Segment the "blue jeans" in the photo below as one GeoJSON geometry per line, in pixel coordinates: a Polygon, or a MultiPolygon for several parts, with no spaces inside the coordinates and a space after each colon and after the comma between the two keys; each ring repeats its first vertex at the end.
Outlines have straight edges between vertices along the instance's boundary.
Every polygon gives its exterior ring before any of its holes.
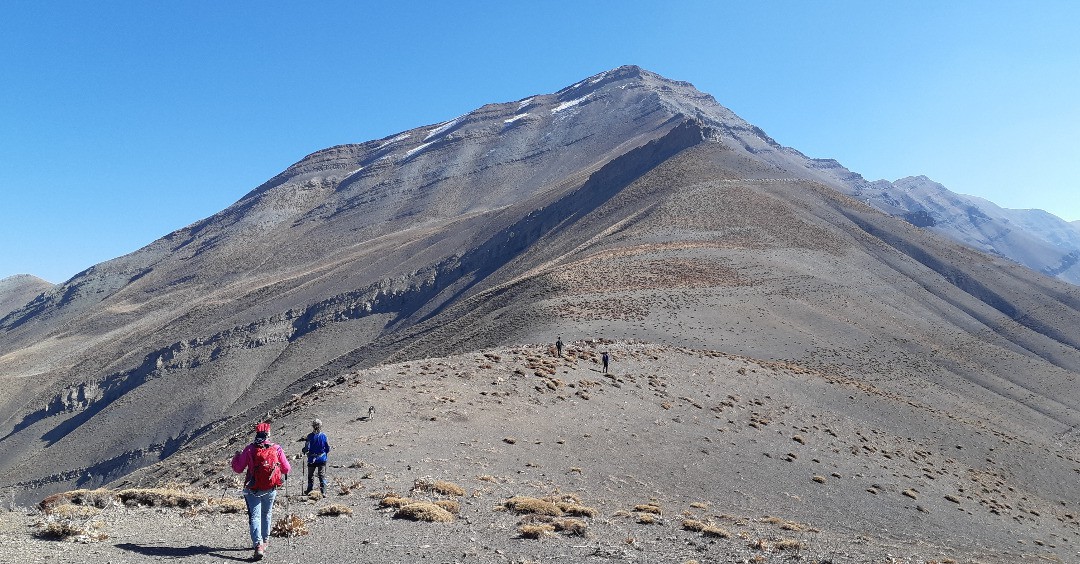
{"type": "Polygon", "coordinates": [[[248,510],[250,534],[253,548],[257,548],[259,544],[267,541],[270,535],[272,524],[272,513],[274,501],[276,497],[276,489],[256,491],[244,489],[244,495],[248,510]]]}

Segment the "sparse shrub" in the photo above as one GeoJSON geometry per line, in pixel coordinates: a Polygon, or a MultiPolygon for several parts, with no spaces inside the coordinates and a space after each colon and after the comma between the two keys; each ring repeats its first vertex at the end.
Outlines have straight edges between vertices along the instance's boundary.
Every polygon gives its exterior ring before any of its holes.
{"type": "Polygon", "coordinates": [[[656,524],[658,521],[655,514],[651,513],[637,513],[637,522],[641,524],[656,524]]]}
{"type": "Polygon", "coordinates": [[[401,497],[393,493],[386,493],[379,502],[379,506],[386,508],[399,508],[416,502],[416,500],[406,497],[401,497]]]}
{"type": "Polygon", "coordinates": [[[305,495],[310,499],[316,501],[320,500],[324,497],[321,491],[313,490],[305,495]]]}
{"type": "Polygon", "coordinates": [[[706,526],[706,524],[700,521],[692,519],[685,519],[682,524],[682,529],[695,532],[699,532],[703,531],[706,526]]]}
{"type": "Polygon", "coordinates": [[[278,537],[295,537],[309,534],[305,520],[294,514],[287,514],[275,522],[271,530],[271,536],[278,537]]]}
{"type": "Polygon", "coordinates": [[[578,519],[566,518],[552,521],[552,525],[557,532],[572,536],[586,536],[587,527],[586,523],[578,519]]]}
{"type": "Polygon", "coordinates": [[[352,515],[353,511],[350,507],[340,504],[331,504],[331,505],[323,507],[318,510],[318,515],[323,516],[345,516],[352,515]]]}
{"type": "Polygon", "coordinates": [[[208,499],[206,495],[193,493],[171,488],[136,488],[118,491],[115,495],[126,505],[160,507],[179,507],[183,508],[194,507],[206,503],[208,499]]]}
{"type": "Polygon", "coordinates": [[[812,481],[822,484],[826,483],[826,478],[820,475],[816,475],[812,477],[812,481]]]}
{"type": "Polygon", "coordinates": [[[246,503],[244,500],[233,498],[215,500],[211,498],[208,505],[212,508],[216,508],[217,511],[221,513],[235,513],[246,512],[247,508],[246,503]]]}
{"type": "Polygon", "coordinates": [[[634,507],[634,511],[642,513],[646,513],[658,515],[662,515],[662,510],[657,504],[651,503],[646,504],[641,504],[634,507]]]}
{"type": "Polygon", "coordinates": [[[802,542],[794,539],[781,539],[773,543],[773,547],[779,550],[791,550],[796,551],[802,548],[803,546],[802,542]]]}
{"type": "Polygon", "coordinates": [[[462,496],[466,495],[466,490],[457,484],[448,481],[440,480],[429,482],[421,480],[417,480],[414,485],[414,491],[429,491],[440,495],[451,496],[462,496]]]}
{"type": "Polygon", "coordinates": [[[449,523],[454,520],[453,514],[441,507],[433,503],[427,502],[415,502],[400,507],[394,515],[394,518],[401,518],[416,521],[449,523]]]}
{"type": "Polygon", "coordinates": [[[47,513],[54,507],[67,504],[84,505],[102,508],[106,507],[116,500],[116,492],[103,488],[92,490],[84,489],[76,490],[54,494],[45,498],[38,504],[41,509],[47,513]]]}
{"type": "Polygon", "coordinates": [[[346,496],[351,494],[353,490],[364,488],[363,484],[359,481],[347,482],[339,478],[335,478],[335,483],[339,496],[346,496]]]}
{"type": "Polygon", "coordinates": [[[715,537],[727,539],[731,538],[731,533],[725,529],[719,527],[715,525],[709,524],[704,527],[701,532],[707,537],[715,537]]]}
{"type": "Polygon", "coordinates": [[[703,509],[703,510],[708,508],[708,504],[704,502],[692,502],[690,505],[691,508],[699,509],[703,509]]]}
{"type": "Polygon", "coordinates": [[[558,502],[555,506],[566,515],[578,517],[593,517],[597,514],[597,510],[594,508],[582,505],[572,502],[558,502]]]}
{"type": "Polygon", "coordinates": [[[518,513],[528,513],[553,516],[562,516],[562,511],[553,502],[530,497],[515,496],[504,503],[505,507],[518,513]]]}
{"type": "Polygon", "coordinates": [[[461,507],[460,503],[456,501],[452,500],[438,500],[433,502],[438,506],[451,513],[456,515],[456,514],[460,513],[461,507]]]}
{"type": "Polygon", "coordinates": [[[42,529],[36,534],[41,538],[56,540],[67,540],[88,542],[105,540],[109,537],[104,530],[104,524],[98,521],[93,517],[89,520],[84,520],[48,515],[45,520],[36,524],[42,529]]]}
{"type": "Polygon", "coordinates": [[[66,505],[53,506],[47,514],[54,516],[58,519],[77,520],[87,520],[101,514],[102,510],[92,505],[80,505],[64,504],[66,505]]]}
{"type": "Polygon", "coordinates": [[[533,539],[538,539],[554,535],[555,527],[554,525],[546,523],[539,524],[530,524],[522,525],[517,529],[522,538],[533,539]]]}

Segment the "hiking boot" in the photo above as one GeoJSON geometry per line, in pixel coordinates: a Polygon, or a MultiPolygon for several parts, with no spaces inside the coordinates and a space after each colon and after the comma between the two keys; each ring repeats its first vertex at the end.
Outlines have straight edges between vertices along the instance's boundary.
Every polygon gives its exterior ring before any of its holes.
{"type": "Polygon", "coordinates": [[[255,549],[253,557],[254,560],[261,560],[265,555],[266,547],[266,543],[260,543],[255,549]]]}

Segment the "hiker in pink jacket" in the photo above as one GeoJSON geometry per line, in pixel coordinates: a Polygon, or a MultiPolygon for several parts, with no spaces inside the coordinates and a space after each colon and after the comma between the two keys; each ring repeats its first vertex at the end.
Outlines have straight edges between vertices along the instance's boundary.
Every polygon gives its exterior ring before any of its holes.
{"type": "Polygon", "coordinates": [[[282,484],[284,479],[291,470],[291,466],[281,446],[269,441],[270,423],[263,422],[256,425],[256,438],[241,451],[237,451],[231,461],[232,470],[238,473],[246,472],[244,495],[248,510],[250,535],[255,552],[254,559],[259,560],[265,555],[271,530],[273,505],[276,495],[276,488],[282,484]]]}

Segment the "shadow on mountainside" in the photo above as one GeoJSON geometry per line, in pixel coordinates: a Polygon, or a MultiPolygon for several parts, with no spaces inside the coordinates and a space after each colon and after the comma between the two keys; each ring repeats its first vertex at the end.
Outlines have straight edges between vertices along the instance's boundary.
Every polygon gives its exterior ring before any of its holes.
{"type": "Polygon", "coordinates": [[[250,550],[246,548],[220,548],[203,545],[197,545],[186,547],[178,547],[136,544],[132,543],[117,543],[115,547],[149,557],[182,558],[204,555],[211,556],[227,560],[246,562],[250,559],[221,553],[244,553],[250,550]]]}

